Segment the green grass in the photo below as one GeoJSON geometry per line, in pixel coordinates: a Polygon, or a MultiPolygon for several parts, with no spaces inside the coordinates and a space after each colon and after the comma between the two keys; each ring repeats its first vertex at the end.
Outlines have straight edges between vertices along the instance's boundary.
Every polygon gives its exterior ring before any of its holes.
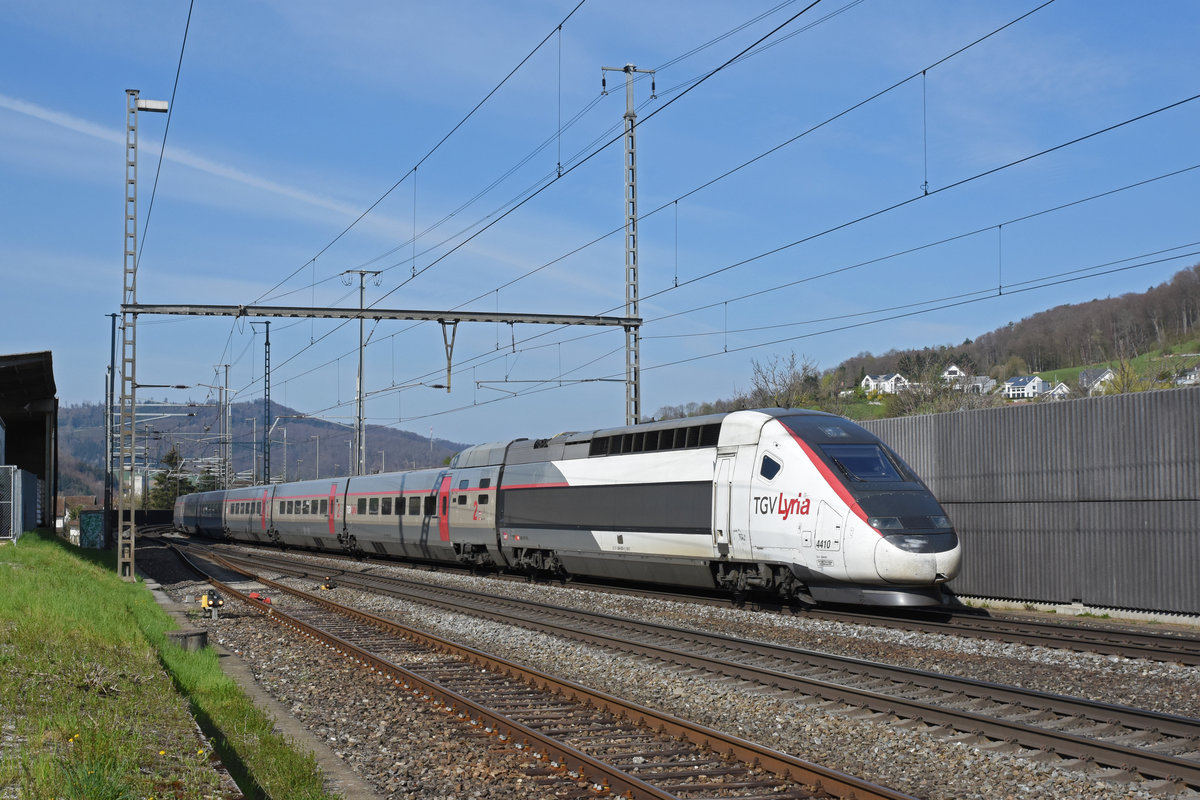
{"type": "Polygon", "coordinates": [[[866,400],[858,400],[856,399],[848,404],[842,413],[846,417],[854,421],[858,421],[883,418],[886,414],[886,409],[883,403],[872,403],[866,400]]]}
{"type": "Polygon", "coordinates": [[[114,554],[78,550],[50,535],[26,534],[16,545],[0,546],[0,788],[13,788],[30,800],[113,800],[159,798],[199,800],[221,794],[210,760],[214,754],[196,737],[193,715],[206,730],[219,757],[230,767],[249,797],[330,799],[312,755],[298,752],[291,742],[272,732],[275,722],[252,704],[218,666],[215,651],[187,652],[167,641],[164,632],[176,627],[141,583],[127,583],[116,577],[114,554]]]}
{"type": "MultiPolygon", "coordinates": [[[[1200,339],[1194,339],[1172,345],[1164,349],[1155,349],[1133,357],[1129,362],[1135,374],[1140,378],[1154,380],[1159,379],[1162,373],[1171,374],[1177,369],[1193,365],[1196,359],[1185,356],[1172,359],[1173,355],[1200,353],[1200,339]]],[[[1118,360],[1107,362],[1069,367],[1036,373],[1043,379],[1053,384],[1059,381],[1066,383],[1073,391],[1077,389],[1079,375],[1084,369],[1102,370],[1106,368],[1118,369],[1118,360]]]]}

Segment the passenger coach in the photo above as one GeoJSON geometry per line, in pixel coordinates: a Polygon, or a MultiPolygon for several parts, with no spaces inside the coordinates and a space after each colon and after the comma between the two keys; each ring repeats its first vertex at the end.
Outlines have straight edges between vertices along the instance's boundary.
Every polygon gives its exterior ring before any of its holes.
{"type": "Polygon", "coordinates": [[[922,482],[881,440],[849,420],[816,411],[777,410],[751,411],[476,446],[459,453],[446,468],[300,482],[189,495],[176,504],[176,525],[187,533],[324,550],[336,550],[555,576],[590,576],[669,585],[724,588],[736,594],[754,591],[813,602],[918,605],[941,603],[941,586],[958,573],[961,551],[957,536],[942,508],[922,482]]]}

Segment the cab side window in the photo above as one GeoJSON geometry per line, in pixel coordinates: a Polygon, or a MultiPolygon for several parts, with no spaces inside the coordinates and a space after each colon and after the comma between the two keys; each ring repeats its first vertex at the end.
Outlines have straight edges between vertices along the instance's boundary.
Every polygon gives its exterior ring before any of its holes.
{"type": "Polygon", "coordinates": [[[762,477],[770,482],[782,469],[782,465],[769,455],[764,455],[761,462],[759,472],[762,477]]]}

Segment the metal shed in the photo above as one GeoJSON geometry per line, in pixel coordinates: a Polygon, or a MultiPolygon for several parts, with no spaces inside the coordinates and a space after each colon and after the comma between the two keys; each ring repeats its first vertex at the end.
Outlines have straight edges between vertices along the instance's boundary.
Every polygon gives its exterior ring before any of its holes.
{"type": "MultiPolygon", "coordinates": [[[[0,356],[0,417],[4,430],[4,450],[0,462],[14,466],[36,477],[38,506],[35,523],[40,526],[52,525],[57,491],[58,456],[58,407],[51,352],[40,352],[0,356]]],[[[24,526],[31,527],[31,521],[27,518],[24,526]]]]}

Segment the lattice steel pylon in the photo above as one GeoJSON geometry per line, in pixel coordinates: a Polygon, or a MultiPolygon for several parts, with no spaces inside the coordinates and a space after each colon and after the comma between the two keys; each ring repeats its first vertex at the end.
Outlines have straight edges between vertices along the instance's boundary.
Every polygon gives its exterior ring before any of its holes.
{"type": "Polygon", "coordinates": [[[124,260],[120,348],[121,384],[118,421],[119,433],[117,543],[118,575],[127,582],[136,580],[135,561],[136,525],[135,521],[137,472],[136,468],[136,313],[128,309],[137,302],[136,278],[137,262],[137,157],[138,138],[137,110],[165,112],[168,104],[160,101],[141,101],[137,89],[128,89],[127,94],[127,130],[125,156],[126,163],[124,260]]]}
{"type": "MultiPolygon", "coordinates": [[[[626,292],[625,317],[640,319],[638,259],[637,220],[636,112],[634,104],[633,84],[635,73],[654,74],[653,70],[638,69],[632,63],[620,68],[602,67],[602,74],[608,71],[619,71],[625,74],[627,107],[624,116],[625,230],[625,278],[626,292]]],[[[640,388],[640,323],[626,326],[626,425],[640,424],[641,393],[640,388]]],[[[652,81],[652,100],[655,94],[652,81]]]]}

